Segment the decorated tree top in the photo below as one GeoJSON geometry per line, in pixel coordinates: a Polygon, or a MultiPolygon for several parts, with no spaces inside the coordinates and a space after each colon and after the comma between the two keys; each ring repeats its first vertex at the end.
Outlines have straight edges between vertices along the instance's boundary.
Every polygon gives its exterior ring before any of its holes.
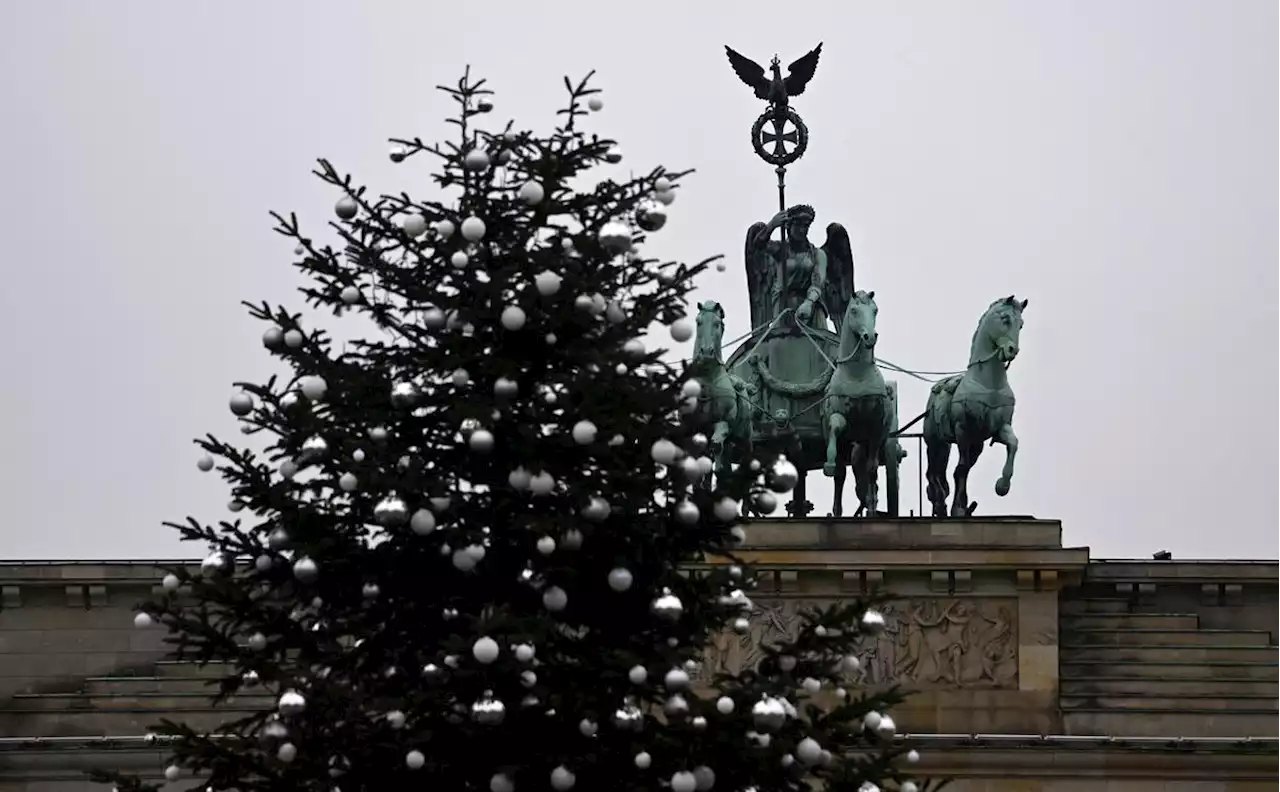
{"type": "MultiPolygon", "coordinates": [[[[317,174],[337,189],[337,249],[305,237],[295,217],[278,217],[280,233],[295,240],[311,308],[371,318],[383,335],[341,344],[285,307],[248,306],[267,325],[262,341],[291,371],[264,384],[239,383],[229,405],[249,434],[266,438],[266,451],[253,452],[207,437],[200,468],[219,471],[232,490],[236,521],[174,525],[187,538],[212,547],[198,574],[175,568],[164,580],[165,596],[141,609],[137,624],[167,626],[177,659],[226,663],[221,696],[264,694],[273,705],[206,734],[176,723],[160,729],[174,756],[166,777],[213,789],[266,790],[531,789],[806,789],[820,778],[832,790],[899,778],[892,761],[905,751],[883,709],[901,696],[853,698],[844,686],[857,661],[848,656],[859,633],[881,629],[884,620],[855,603],[815,615],[791,644],[765,647],[763,665],[738,676],[699,679],[700,661],[711,640],[724,629],[749,630],[751,574],[734,562],[742,502],[792,487],[797,473],[786,461],[758,455],[708,482],[701,386],[644,339],[651,326],[666,326],[678,342],[692,337],[685,298],[703,267],[642,257],[643,232],[660,230],[682,174],[657,169],[623,182],[592,180],[595,168],[617,162],[617,146],[583,130],[583,115],[603,105],[586,83],[565,83],[571,97],[551,135],[482,127],[492,110],[487,89],[467,76],[446,91],[458,103],[456,142],[396,141],[393,160],[438,157],[438,200],[370,196],[323,160],[317,174]]],[[[141,781],[102,775],[125,787],[141,781]]]]}

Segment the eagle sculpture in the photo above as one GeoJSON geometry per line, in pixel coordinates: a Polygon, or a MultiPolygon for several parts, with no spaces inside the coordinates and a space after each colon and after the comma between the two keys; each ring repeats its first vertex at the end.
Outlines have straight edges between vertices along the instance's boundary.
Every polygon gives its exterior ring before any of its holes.
{"type": "Polygon", "coordinates": [[[776,108],[787,108],[789,97],[801,95],[815,73],[822,47],[821,42],[817,47],[788,66],[788,75],[783,79],[779,60],[776,54],[770,64],[771,76],[767,75],[763,67],[727,46],[725,50],[733,70],[745,84],[752,88],[756,97],[768,101],[776,108]]]}

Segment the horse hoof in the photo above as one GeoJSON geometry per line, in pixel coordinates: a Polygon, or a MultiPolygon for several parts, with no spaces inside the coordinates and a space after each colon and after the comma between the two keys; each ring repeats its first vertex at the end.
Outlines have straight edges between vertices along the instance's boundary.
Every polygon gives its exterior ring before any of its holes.
{"type": "Polygon", "coordinates": [[[999,477],[995,485],[995,492],[998,496],[1002,497],[1007,495],[1010,489],[1010,483],[1009,478],[999,477]]]}
{"type": "Polygon", "coordinates": [[[823,472],[825,476],[830,477],[834,477],[836,472],[836,465],[832,463],[825,463],[823,468],[823,472]]]}

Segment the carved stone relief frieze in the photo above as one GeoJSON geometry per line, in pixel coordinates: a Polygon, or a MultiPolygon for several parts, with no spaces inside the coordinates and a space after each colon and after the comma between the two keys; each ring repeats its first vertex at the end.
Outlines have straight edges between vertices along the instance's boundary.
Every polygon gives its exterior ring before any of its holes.
{"type": "MultiPolygon", "coordinates": [[[[1000,689],[1017,687],[1017,641],[1016,600],[923,598],[891,601],[879,607],[886,619],[886,629],[880,635],[863,637],[857,653],[863,664],[862,682],[873,686],[899,683],[914,689],[1000,689]]],[[[703,674],[734,673],[756,666],[762,656],[760,646],[793,639],[800,626],[800,612],[816,606],[825,607],[831,602],[813,599],[760,600],[750,617],[750,629],[744,634],[729,631],[720,635],[709,650],[703,674]]]]}

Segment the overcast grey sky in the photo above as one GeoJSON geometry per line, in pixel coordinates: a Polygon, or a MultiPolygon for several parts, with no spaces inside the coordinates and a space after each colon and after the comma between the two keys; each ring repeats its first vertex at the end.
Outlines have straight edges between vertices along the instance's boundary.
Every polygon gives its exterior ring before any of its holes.
{"type": "MultiPolygon", "coordinates": [[[[239,299],[300,302],[288,244],[271,232],[267,210],[295,210],[320,235],[336,196],[308,174],[314,158],[325,155],[378,191],[429,190],[426,169],[387,161],[388,136],[443,136],[449,105],[431,86],[456,79],[467,62],[498,91],[496,115],[547,131],[562,95],[561,76],[597,68],[607,107],[590,123],[621,141],[630,166],[697,167],[654,251],[689,259],[724,251],[731,266],[703,278],[700,294],[727,304],[730,336],[748,328],[741,253],[745,227],[775,211],[774,174],[751,154],[747,131],[761,107],[724,62],[724,43],[764,63],[776,51],[786,63],[826,40],[818,75],[795,104],[813,131],[809,153],[789,174],[789,197],[818,208],[817,236],[833,220],[851,229],[859,287],[877,291],[882,356],[918,370],[963,368],[975,322],[991,300],[1012,293],[1029,299],[1021,355],[1011,370],[1021,448],[1012,494],[1000,501],[991,492],[1003,449],[988,450],[970,481],[981,511],[1063,519],[1066,541],[1102,556],[1277,557],[1277,5],[1269,0],[1076,2],[831,2],[781,5],[795,16],[782,25],[771,2],[521,3],[332,2],[210,3],[43,1],[0,5],[0,154],[4,376],[0,402],[4,513],[0,558],[200,556],[159,524],[162,519],[226,516],[223,484],[196,471],[192,436],[236,431],[226,405],[232,380],[264,378],[273,368],[239,299]]],[[[903,419],[922,410],[928,386],[902,379],[903,419]]],[[[830,492],[815,472],[815,499],[825,511],[830,492]]]]}

